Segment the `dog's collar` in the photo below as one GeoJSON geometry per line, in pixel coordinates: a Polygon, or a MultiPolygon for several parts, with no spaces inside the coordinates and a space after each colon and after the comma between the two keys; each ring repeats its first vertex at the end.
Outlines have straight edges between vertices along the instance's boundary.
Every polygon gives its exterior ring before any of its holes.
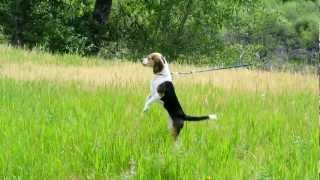
{"type": "Polygon", "coordinates": [[[166,76],[166,74],[161,73],[157,73],[154,75],[162,76],[166,76]]]}

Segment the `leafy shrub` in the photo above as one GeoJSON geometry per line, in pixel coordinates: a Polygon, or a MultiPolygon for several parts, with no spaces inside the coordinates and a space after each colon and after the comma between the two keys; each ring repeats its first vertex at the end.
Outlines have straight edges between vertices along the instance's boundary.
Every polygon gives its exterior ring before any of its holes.
{"type": "Polygon", "coordinates": [[[214,49],[218,48],[220,43],[217,37],[218,31],[221,24],[230,14],[230,10],[222,4],[209,0],[201,1],[189,0],[187,1],[183,0],[169,1],[171,0],[159,1],[130,0],[128,1],[118,2],[113,11],[110,22],[111,29],[113,33],[111,35],[114,40],[121,40],[126,42],[128,50],[147,53],[154,50],[163,52],[169,56],[174,58],[180,55],[197,55],[210,54],[214,49]]]}
{"type": "Polygon", "coordinates": [[[58,0],[48,1],[36,0],[14,1],[7,1],[0,3],[0,21],[3,23],[4,31],[10,43],[14,45],[19,45],[26,46],[30,48],[37,46],[41,46],[43,48],[53,52],[88,54],[95,49],[92,46],[95,39],[91,36],[93,32],[90,28],[91,19],[89,14],[92,10],[93,1],[71,0],[58,0]]]}
{"type": "Polygon", "coordinates": [[[259,56],[263,58],[268,58],[277,59],[281,61],[295,61],[299,60],[303,62],[313,62],[316,57],[316,52],[318,52],[318,22],[320,22],[320,3],[318,2],[300,0],[292,1],[287,1],[284,3],[277,1],[269,0],[271,1],[264,1],[261,7],[258,7],[249,12],[243,14],[237,18],[232,18],[238,22],[232,22],[227,28],[227,30],[224,34],[229,43],[239,43],[244,45],[248,44],[262,46],[263,48],[259,51],[259,56]]]}

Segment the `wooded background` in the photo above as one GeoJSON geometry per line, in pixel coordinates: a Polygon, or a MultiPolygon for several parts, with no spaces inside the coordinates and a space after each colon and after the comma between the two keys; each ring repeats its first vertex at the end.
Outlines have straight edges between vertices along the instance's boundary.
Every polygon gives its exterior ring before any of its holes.
{"type": "Polygon", "coordinates": [[[172,60],[188,61],[194,63],[231,64],[236,63],[240,54],[244,52],[245,60],[259,62],[270,60],[280,63],[305,64],[315,65],[319,58],[318,40],[320,16],[320,0],[128,0],[122,1],[114,0],[5,0],[0,0],[0,42],[23,47],[30,49],[37,48],[55,53],[76,53],[82,55],[96,55],[106,58],[118,58],[135,59],[153,51],[160,51],[172,60]]]}

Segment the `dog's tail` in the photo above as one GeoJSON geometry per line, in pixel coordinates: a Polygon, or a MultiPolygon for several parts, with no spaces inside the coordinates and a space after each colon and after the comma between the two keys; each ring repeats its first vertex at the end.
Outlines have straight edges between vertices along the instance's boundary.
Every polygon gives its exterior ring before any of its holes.
{"type": "Polygon", "coordinates": [[[210,115],[202,116],[196,116],[184,115],[183,119],[186,121],[198,121],[212,119],[210,120],[215,120],[217,119],[217,115],[215,114],[208,114],[210,115]]]}

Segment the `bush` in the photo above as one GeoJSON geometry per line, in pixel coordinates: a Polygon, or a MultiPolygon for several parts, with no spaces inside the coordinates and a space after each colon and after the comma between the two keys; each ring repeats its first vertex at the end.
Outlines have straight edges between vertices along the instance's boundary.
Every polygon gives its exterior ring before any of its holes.
{"type": "MultiPolygon", "coordinates": [[[[0,21],[3,22],[3,27],[4,33],[11,44],[25,46],[31,48],[36,46],[40,46],[45,49],[54,52],[70,53],[89,54],[96,49],[91,45],[96,43],[91,33],[96,33],[91,25],[92,23],[91,14],[93,3],[92,1],[72,0],[54,0],[50,1],[34,0],[25,0],[23,1],[9,1],[0,3],[0,21]]],[[[100,28],[103,30],[106,28],[100,28]]]]}
{"type": "Polygon", "coordinates": [[[0,26],[0,44],[2,44],[6,43],[5,37],[3,33],[3,28],[4,27],[0,26]]]}
{"type": "Polygon", "coordinates": [[[189,0],[187,1],[183,0],[169,1],[171,0],[159,1],[130,0],[120,2],[113,8],[110,23],[110,39],[118,41],[125,42],[129,50],[133,52],[146,53],[153,51],[160,51],[175,59],[180,55],[187,55],[191,56],[196,55],[211,54],[211,52],[219,47],[221,43],[217,37],[219,28],[224,19],[227,19],[230,13],[224,4],[217,4],[213,1],[209,0],[201,1],[189,0]]]}
{"type": "Polygon", "coordinates": [[[229,43],[234,44],[239,43],[244,45],[248,44],[262,46],[262,50],[259,54],[260,57],[277,59],[280,61],[297,61],[297,56],[304,63],[309,62],[307,63],[313,62],[316,57],[315,53],[319,51],[318,46],[318,22],[320,22],[320,1],[317,2],[300,0],[294,1],[290,1],[283,3],[282,2],[269,0],[271,1],[265,1],[263,5],[246,13],[237,18],[232,18],[238,21],[234,22],[227,26],[227,30],[224,34],[226,40],[227,39],[229,43]],[[301,52],[304,54],[296,54],[301,52]]]}
{"type": "Polygon", "coordinates": [[[214,56],[215,53],[223,48],[223,42],[218,38],[220,29],[224,21],[228,21],[231,16],[234,12],[236,7],[246,6],[254,1],[247,3],[244,1],[232,0],[228,1],[196,0],[164,0],[160,1],[148,0],[140,0],[114,1],[107,26],[99,26],[92,19],[93,5],[95,1],[71,0],[36,0],[12,1],[6,0],[0,3],[0,20],[4,25],[4,32],[10,43],[14,45],[25,46],[31,48],[39,46],[52,52],[75,53],[86,55],[99,54],[107,57],[112,56],[135,56],[148,53],[151,51],[160,51],[169,57],[174,59],[180,56],[196,57],[203,56],[214,56]]]}

